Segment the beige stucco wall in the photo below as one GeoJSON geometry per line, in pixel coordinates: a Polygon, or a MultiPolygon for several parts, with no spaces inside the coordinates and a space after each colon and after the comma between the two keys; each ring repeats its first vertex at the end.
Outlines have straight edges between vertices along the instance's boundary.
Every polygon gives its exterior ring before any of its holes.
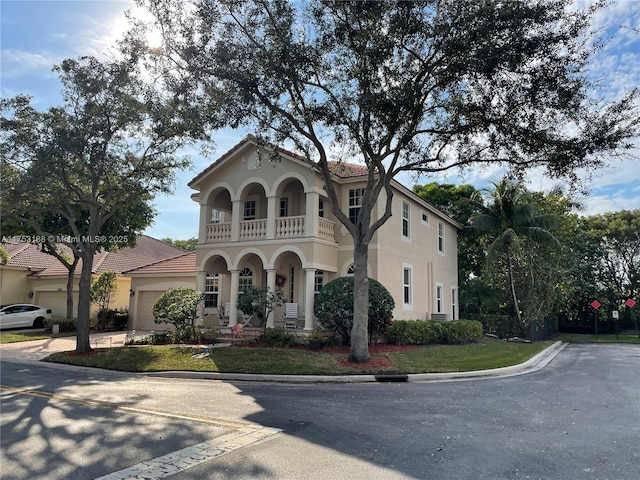
{"type": "Polygon", "coordinates": [[[29,273],[26,269],[20,268],[8,267],[4,265],[0,267],[0,304],[5,305],[15,303],[31,303],[28,293],[29,292],[28,287],[27,274],[29,273]]]}
{"type": "MultiPolygon", "coordinates": [[[[44,307],[52,309],[52,315],[55,317],[66,317],[66,293],[67,277],[52,277],[38,278],[34,277],[29,280],[29,291],[34,291],[33,302],[40,304],[44,307]],[[49,305],[41,303],[45,298],[49,305]]],[[[129,291],[131,283],[130,278],[119,276],[117,280],[117,290],[110,306],[113,309],[123,309],[129,307],[129,291]]],[[[73,313],[75,318],[77,315],[78,297],[79,285],[79,276],[74,277],[74,300],[73,313]]],[[[94,320],[97,318],[98,308],[96,304],[91,304],[90,311],[90,318],[94,320]]],[[[98,276],[93,276],[94,281],[98,276]]]]}

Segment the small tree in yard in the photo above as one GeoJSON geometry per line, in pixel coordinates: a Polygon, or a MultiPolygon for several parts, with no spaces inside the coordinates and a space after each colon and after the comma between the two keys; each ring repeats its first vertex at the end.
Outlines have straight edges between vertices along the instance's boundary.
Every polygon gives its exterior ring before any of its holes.
{"type": "Polygon", "coordinates": [[[267,287],[250,286],[243,292],[238,295],[237,308],[247,315],[263,315],[264,321],[264,325],[263,335],[266,334],[268,316],[278,307],[282,306],[287,300],[283,293],[282,289],[271,290],[267,287]]]}
{"type": "Polygon", "coordinates": [[[179,287],[167,291],[160,296],[153,305],[153,313],[155,323],[166,323],[173,324],[181,337],[184,333],[187,338],[196,339],[195,328],[195,320],[196,320],[200,303],[203,299],[202,293],[190,288],[179,287]]]}
{"type": "Polygon", "coordinates": [[[99,309],[98,314],[98,326],[103,329],[106,328],[109,307],[117,290],[117,272],[113,271],[105,271],[94,281],[91,287],[91,301],[97,305],[99,309]]]}
{"type": "MultiPolygon", "coordinates": [[[[314,312],[323,327],[332,330],[341,336],[345,344],[350,344],[354,315],[353,311],[354,283],[354,277],[341,277],[326,284],[315,299],[314,312]]],[[[392,322],[392,315],[395,304],[393,298],[387,289],[377,281],[370,278],[369,284],[368,335],[370,345],[376,344],[380,337],[386,333],[392,322]]]]}

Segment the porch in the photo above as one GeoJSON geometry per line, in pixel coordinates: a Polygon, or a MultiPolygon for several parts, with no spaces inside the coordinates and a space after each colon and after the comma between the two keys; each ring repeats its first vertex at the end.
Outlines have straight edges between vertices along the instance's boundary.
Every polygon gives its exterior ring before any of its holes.
{"type": "Polygon", "coordinates": [[[323,217],[317,217],[308,222],[306,216],[297,216],[276,218],[272,229],[269,224],[268,219],[245,220],[238,223],[237,236],[232,222],[212,223],[207,225],[205,242],[210,243],[223,243],[235,241],[244,241],[300,238],[316,236],[321,239],[336,242],[334,231],[335,223],[323,217]],[[307,229],[308,224],[316,228],[307,229]]]}

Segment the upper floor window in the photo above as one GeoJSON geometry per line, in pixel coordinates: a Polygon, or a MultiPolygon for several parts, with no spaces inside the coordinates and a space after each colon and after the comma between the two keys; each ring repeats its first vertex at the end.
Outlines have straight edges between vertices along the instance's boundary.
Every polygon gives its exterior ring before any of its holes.
{"type": "Polygon", "coordinates": [[[288,215],[288,198],[284,197],[280,199],[280,207],[279,209],[280,217],[287,217],[288,215]]]}
{"type": "Polygon", "coordinates": [[[318,215],[320,218],[324,218],[325,214],[325,210],[324,201],[321,197],[319,200],[318,209],[318,215]]]}
{"type": "Polygon", "coordinates": [[[437,283],[436,288],[436,313],[443,313],[443,285],[437,283]]]}
{"type": "Polygon", "coordinates": [[[249,200],[244,202],[244,220],[252,220],[256,218],[256,201],[254,200],[249,200]]]}
{"type": "Polygon", "coordinates": [[[402,236],[409,239],[410,233],[410,207],[408,203],[402,201],[402,236]]]}
{"type": "Polygon", "coordinates": [[[205,308],[217,308],[218,304],[219,285],[220,279],[219,275],[215,274],[207,273],[205,282],[204,303],[205,308]]]}
{"type": "Polygon", "coordinates": [[[349,218],[352,223],[356,224],[359,212],[361,207],[365,189],[361,188],[357,189],[349,189],[349,218]]]}
{"type": "Polygon", "coordinates": [[[222,222],[223,214],[220,210],[215,210],[214,208],[211,213],[211,223],[216,224],[220,223],[222,222]]]}
{"type": "Polygon", "coordinates": [[[253,285],[253,271],[247,267],[240,271],[239,278],[239,293],[243,292],[249,287],[253,285]]]}
{"type": "Polygon", "coordinates": [[[438,252],[442,254],[444,254],[445,250],[445,236],[444,225],[442,222],[438,222],[438,252]]]}
{"type": "Polygon", "coordinates": [[[423,211],[421,215],[421,220],[423,224],[428,225],[429,223],[429,215],[427,212],[423,211]]]}

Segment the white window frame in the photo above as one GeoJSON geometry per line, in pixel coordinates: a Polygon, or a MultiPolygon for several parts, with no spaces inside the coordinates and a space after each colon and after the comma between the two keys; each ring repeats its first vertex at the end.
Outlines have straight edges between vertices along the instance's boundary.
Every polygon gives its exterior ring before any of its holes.
{"type": "Polygon", "coordinates": [[[438,222],[437,243],[438,241],[438,252],[441,256],[445,254],[445,226],[443,222],[438,222]]]}
{"type": "Polygon", "coordinates": [[[403,240],[410,240],[410,218],[411,212],[410,203],[403,201],[401,204],[401,234],[403,240]]]}
{"type": "Polygon", "coordinates": [[[319,294],[324,284],[324,271],[320,270],[316,270],[314,274],[314,297],[319,294]]]}
{"type": "Polygon", "coordinates": [[[243,220],[255,220],[257,217],[257,201],[252,199],[246,200],[243,204],[243,220]],[[253,211],[253,214],[250,212],[253,211]]]}
{"type": "Polygon", "coordinates": [[[425,211],[422,211],[421,214],[421,223],[426,226],[429,226],[429,213],[425,211]]]}
{"type": "Polygon", "coordinates": [[[290,216],[289,215],[289,198],[285,196],[286,197],[281,197],[279,201],[279,217],[281,218],[290,216]]]}
{"type": "Polygon", "coordinates": [[[402,266],[402,293],[403,307],[406,309],[412,309],[413,305],[413,269],[412,265],[404,264],[402,266]]]}
{"type": "Polygon", "coordinates": [[[435,303],[436,313],[440,314],[444,312],[444,287],[442,283],[436,283],[435,303]]]}
{"type": "Polygon", "coordinates": [[[253,278],[254,276],[253,271],[250,267],[246,267],[239,272],[238,286],[238,293],[244,293],[245,289],[253,285],[253,278]]]}
{"type": "Polygon", "coordinates": [[[348,194],[348,215],[353,224],[357,223],[353,220],[356,220],[362,207],[362,203],[365,190],[364,188],[358,188],[354,189],[349,189],[348,194]],[[352,216],[352,212],[355,214],[352,216]]]}
{"type": "Polygon", "coordinates": [[[207,273],[206,276],[205,281],[204,304],[205,308],[218,308],[219,304],[219,300],[220,286],[221,276],[216,273],[207,273]],[[215,299],[212,301],[206,300],[211,297],[215,299]]]}
{"type": "Polygon", "coordinates": [[[452,287],[451,290],[451,303],[452,311],[451,309],[452,320],[456,320],[457,318],[458,304],[457,305],[458,299],[458,288],[456,287],[452,287]]]}

